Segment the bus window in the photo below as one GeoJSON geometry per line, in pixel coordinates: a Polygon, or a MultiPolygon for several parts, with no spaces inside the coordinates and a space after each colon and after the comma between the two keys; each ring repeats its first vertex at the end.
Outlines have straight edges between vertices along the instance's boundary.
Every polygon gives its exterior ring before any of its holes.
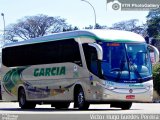
{"type": "Polygon", "coordinates": [[[56,41],[33,44],[31,44],[19,46],[11,47],[2,49],[3,56],[2,60],[4,65],[8,67],[20,66],[33,65],[45,64],[56,63],[61,63],[70,62],[80,65],[78,66],[82,66],[79,47],[78,43],[73,39],[68,39],[66,40],[56,41]]]}
{"type": "Polygon", "coordinates": [[[90,46],[87,44],[83,44],[83,48],[85,56],[87,66],[89,70],[89,71],[98,76],[98,62],[97,64],[98,61],[97,52],[95,48],[91,46],[90,46]]]}

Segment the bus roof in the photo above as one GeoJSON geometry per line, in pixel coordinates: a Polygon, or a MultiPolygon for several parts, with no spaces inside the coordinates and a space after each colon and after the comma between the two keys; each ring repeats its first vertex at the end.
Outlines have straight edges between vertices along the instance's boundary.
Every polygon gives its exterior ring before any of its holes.
{"type": "Polygon", "coordinates": [[[57,33],[51,35],[45,36],[34,38],[27,40],[19,42],[11,43],[9,43],[5,44],[3,48],[7,47],[18,46],[22,45],[38,43],[45,42],[60,40],[73,38],[84,37],[95,38],[93,39],[98,40],[106,42],[145,42],[145,40],[142,36],[132,32],[117,30],[106,30],[102,29],[96,30],[98,29],[94,29],[92,30],[79,30],[67,32],[63,32],[57,33]]]}

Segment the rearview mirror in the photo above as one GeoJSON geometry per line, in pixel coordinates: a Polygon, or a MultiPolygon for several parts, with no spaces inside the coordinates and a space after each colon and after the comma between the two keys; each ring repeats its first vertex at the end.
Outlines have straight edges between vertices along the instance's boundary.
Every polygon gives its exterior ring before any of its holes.
{"type": "Polygon", "coordinates": [[[154,46],[148,44],[148,46],[150,54],[151,60],[153,64],[159,62],[159,50],[154,46]]]}
{"type": "Polygon", "coordinates": [[[97,53],[98,57],[97,55],[98,59],[98,60],[102,60],[103,58],[103,52],[102,48],[99,44],[95,43],[91,43],[87,45],[94,47],[96,49],[97,53]]]}

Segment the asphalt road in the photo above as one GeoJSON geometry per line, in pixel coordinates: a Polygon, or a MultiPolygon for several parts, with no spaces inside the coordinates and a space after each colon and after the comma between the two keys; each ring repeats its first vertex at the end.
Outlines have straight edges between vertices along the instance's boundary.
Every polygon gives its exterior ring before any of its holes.
{"type": "Polygon", "coordinates": [[[132,119],[133,120],[133,118],[138,119],[145,119],[152,118],[152,120],[156,120],[155,119],[159,120],[160,118],[160,103],[134,103],[131,108],[130,110],[123,110],[116,108],[110,108],[110,105],[105,104],[99,105],[91,105],[89,109],[90,110],[81,111],[77,109],[73,109],[73,104],[70,105],[69,109],[57,110],[53,108],[49,105],[37,105],[35,109],[23,110],[20,109],[18,105],[18,103],[0,102],[0,120],[30,120],[28,119],[35,120],[69,120],[73,119],[74,120],[76,117],[76,120],[82,120],[101,119],[114,120],[125,119],[129,120],[129,119],[122,116],[124,114],[131,115],[133,116],[129,116],[131,120],[132,119]],[[119,118],[114,118],[115,115],[119,115],[119,118]],[[151,113],[155,115],[150,117],[151,113]],[[141,116],[143,115],[150,115],[148,116],[141,116]],[[99,116],[94,116],[94,115],[98,115],[99,116]],[[141,118],[144,117],[146,118],[141,118]]]}

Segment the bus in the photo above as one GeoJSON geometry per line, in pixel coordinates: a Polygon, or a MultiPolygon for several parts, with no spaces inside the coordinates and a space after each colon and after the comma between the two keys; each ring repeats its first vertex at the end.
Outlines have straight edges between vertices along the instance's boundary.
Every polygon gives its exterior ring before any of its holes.
{"type": "Polygon", "coordinates": [[[90,104],[109,104],[113,107],[120,108],[124,110],[131,108],[133,102],[151,102],[153,97],[152,65],[149,54],[149,49],[154,50],[155,62],[159,61],[159,54],[156,48],[146,44],[146,43],[143,37],[135,33],[117,30],[98,30],[80,30],[68,32],[57,33],[50,35],[13,43],[9,43],[3,46],[2,51],[2,66],[1,70],[2,80],[1,82],[2,86],[2,99],[5,101],[18,101],[19,105],[22,109],[32,109],[36,107],[36,104],[49,104],[57,109],[69,108],[71,102],[74,102],[74,108],[77,108],[81,110],[89,108],[90,104]]]}

